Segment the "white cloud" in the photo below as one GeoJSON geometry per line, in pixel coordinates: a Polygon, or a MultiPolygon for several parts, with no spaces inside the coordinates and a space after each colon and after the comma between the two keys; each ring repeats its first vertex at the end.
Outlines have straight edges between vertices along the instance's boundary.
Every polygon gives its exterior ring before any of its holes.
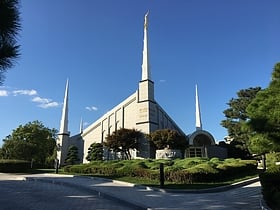
{"type": "Polygon", "coordinates": [[[59,103],[51,100],[52,99],[42,98],[38,96],[36,98],[35,96],[32,100],[32,102],[38,103],[38,106],[42,108],[50,108],[59,106],[59,103]]]}
{"type": "Polygon", "coordinates": [[[3,96],[8,96],[9,92],[8,94],[8,91],[4,90],[0,90],[0,97],[3,96]]]}
{"type": "Polygon", "coordinates": [[[160,83],[163,83],[167,81],[164,79],[159,80],[160,83]]]}
{"type": "MultiPolygon", "coordinates": [[[[2,89],[0,91],[0,97],[3,96],[7,96],[11,95],[16,96],[23,95],[31,97],[34,97],[30,100],[33,102],[38,104],[37,106],[45,109],[48,108],[56,107],[60,106],[60,103],[56,102],[51,99],[45,98],[39,96],[36,90],[32,89],[15,89],[10,91],[2,89]]],[[[4,89],[8,88],[10,87],[7,87],[4,89]]],[[[12,89],[14,88],[9,88],[12,89]]]]}
{"type": "Polygon", "coordinates": [[[32,96],[37,95],[37,91],[32,89],[30,90],[14,90],[13,92],[14,96],[21,95],[27,95],[32,96]]]}
{"type": "Polygon", "coordinates": [[[42,98],[38,96],[36,98],[35,96],[32,100],[33,102],[42,103],[48,103],[52,100],[46,98],[42,98]]]}
{"type": "Polygon", "coordinates": [[[89,107],[91,106],[88,106],[84,108],[87,109],[89,111],[97,111],[99,109],[97,107],[93,106],[89,107]]]}
{"type": "Polygon", "coordinates": [[[47,109],[46,108],[58,107],[59,105],[59,103],[57,102],[50,102],[48,103],[43,103],[38,105],[39,107],[47,109]]]}

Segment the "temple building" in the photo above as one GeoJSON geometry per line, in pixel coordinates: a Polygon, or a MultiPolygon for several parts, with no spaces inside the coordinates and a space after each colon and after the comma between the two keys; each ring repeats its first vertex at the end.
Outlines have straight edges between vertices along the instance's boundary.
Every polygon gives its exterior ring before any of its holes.
{"type": "MultiPolygon", "coordinates": [[[[92,143],[102,143],[106,140],[106,136],[118,129],[123,128],[132,129],[136,129],[146,134],[149,134],[154,131],[160,129],[170,129],[177,130],[180,134],[185,135],[185,134],[179,127],[156,101],[154,95],[154,83],[152,79],[149,63],[148,32],[148,12],[144,19],[144,30],[142,68],[142,77],[139,83],[138,89],[132,94],[93,123],[83,130],[82,125],[81,126],[80,133],[74,136],[70,136],[70,132],[68,130],[68,95],[69,83],[67,79],[61,120],[57,143],[58,148],[57,157],[62,166],[66,158],[69,146],[74,145],[78,148],[80,161],[84,163],[87,163],[86,157],[88,153],[88,149],[92,143]]],[[[197,129],[193,134],[189,135],[189,144],[195,146],[193,150],[189,148],[187,154],[188,158],[197,154],[201,156],[206,155],[205,150],[205,145],[216,145],[213,137],[209,132],[202,130],[200,116],[198,97],[197,89],[196,87],[197,108],[196,112],[197,129]]],[[[132,158],[154,158],[154,151],[151,151],[149,143],[147,139],[143,138],[141,141],[141,149],[138,151],[132,151],[132,158]]],[[[110,157],[112,160],[114,157],[110,157]]]]}

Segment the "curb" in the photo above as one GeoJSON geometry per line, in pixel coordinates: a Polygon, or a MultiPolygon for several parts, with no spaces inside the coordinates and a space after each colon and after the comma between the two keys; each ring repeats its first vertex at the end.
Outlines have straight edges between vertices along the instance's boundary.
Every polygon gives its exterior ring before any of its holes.
{"type": "Polygon", "coordinates": [[[78,176],[73,176],[76,177],[90,179],[99,180],[103,180],[109,182],[117,183],[121,184],[125,186],[133,187],[139,189],[144,189],[148,191],[154,191],[166,193],[210,193],[221,192],[225,191],[239,187],[248,185],[259,181],[259,177],[257,177],[242,181],[229,185],[222,186],[218,187],[203,189],[168,189],[152,187],[147,186],[143,185],[135,184],[127,182],[116,180],[109,179],[105,178],[96,177],[78,176]]]}
{"type": "Polygon", "coordinates": [[[188,189],[184,190],[178,189],[169,189],[155,188],[156,190],[167,193],[198,193],[196,194],[203,193],[212,193],[228,191],[228,190],[243,186],[245,186],[259,181],[259,177],[255,177],[257,178],[252,178],[247,180],[235,183],[234,184],[217,187],[204,189],[188,189]]]}

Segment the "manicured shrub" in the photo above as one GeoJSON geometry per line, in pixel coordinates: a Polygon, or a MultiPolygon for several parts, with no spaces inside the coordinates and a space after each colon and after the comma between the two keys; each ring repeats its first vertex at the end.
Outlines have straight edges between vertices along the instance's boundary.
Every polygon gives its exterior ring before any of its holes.
{"type": "Polygon", "coordinates": [[[192,174],[186,170],[166,170],[165,173],[165,180],[171,182],[175,183],[190,184],[194,182],[192,174]]]}
{"type": "Polygon", "coordinates": [[[223,162],[217,165],[217,169],[221,171],[220,172],[221,176],[228,177],[228,178],[237,176],[241,174],[242,173],[246,173],[251,171],[255,171],[257,167],[257,162],[254,160],[246,160],[236,159],[230,158],[232,159],[227,159],[223,162]]]}
{"type": "Polygon", "coordinates": [[[265,200],[269,206],[273,209],[280,209],[280,166],[274,166],[270,168],[265,172],[260,174],[260,179],[262,187],[262,193],[265,200]]]}
{"type": "Polygon", "coordinates": [[[114,176],[117,174],[116,169],[116,168],[104,165],[99,165],[85,164],[83,165],[76,165],[66,166],[63,168],[65,172],[79,174],[100,175],[107,176],[114,176]]]}
{"type": "Polygon", "coordinates": [[[253,160],[246,161],[239,159],[228,159],[224,161],[217,158],[212,158],[210,161],[205,158],[186,158],[188,159],[168,160],[152,160],[154,159],[143,160],[101,161],[93,161],[88,164],[69,166],[64,167],[65,172],[86,174],[95,175],[99,175],[111,177],[137,177],[152,180],[159,180],[159,172],[160,164],[163,163],[164,169],[165,180],[175,183],[181,183],[188,184],[196,182],[208,182],[223,181],[229,177],[234,177],[238,175],[242,172],[246,173],[256,169],[256,161],[251,161],[253,160]]]}
{"type": "Polygon", "coordinates": [[[176,183],[190,184],[196,182],[205,182],[212,181],[214,180],[214,176],[219,173],[219,171],[211,166],[211,165],[205,162],[194,166],[187,169],[185,169],[181,167],[172,167],[166,168],[165,173],[165,179],[168,181],[176,183]]]}
{"type": "Polygon", "coordinates": [[[31,165],[29,161],[19,160],[0,160],[0,172],[5,173],[14,173],[25,172],[31,168],[31,165]]]}
{"type": "Polygon", "coordinates": [[[277,163],[275,162],[280,162],[280,152],[274,152],[266,154],[266,164],[268,168],[275,165],[277,163]]]}
{"type": "Polygon", "coordinates": [[[207,163],[202,163],[188,169],[187,170],[192,173],[206,173],[204,174],[218,173],[219,171],[211,166],[211,164],[207,163]]]}
{"type": "Polygon", "coordinates": [[[218,165],[222,163],[224,161],[219,159],[220,158],[213,157],[215,158],[211,158],[209,161],[210,164],[216,167],[218,165]]]}

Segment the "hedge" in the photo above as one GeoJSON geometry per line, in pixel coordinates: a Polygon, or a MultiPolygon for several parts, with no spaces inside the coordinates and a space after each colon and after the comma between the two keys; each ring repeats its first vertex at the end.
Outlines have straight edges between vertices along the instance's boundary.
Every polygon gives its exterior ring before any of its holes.
{"type": "Polygon", "coordinates": [[[262,192],[264,199],[269,206],[273,209],[280,209],[280,166],[271,166],[266,172],[262,173],[259,175],[262,187],[262,192]]]}
{"type": "Polygon", "coordinates": [[[5,173],[14,173],[25,172],[30,169],[31,166],[29,161],[19,160],[8,160],[2,159],[4,160],[0,160],[0,172],[5,173]]]}
{"type": "Polygon", "coordinates": [[[224,181],[227,179],[238,176],[242,173],[248,173],[257,169],[256,161],[251,161],[253,160],[246,161],[238,159],[228,159],[224,160],[214,159],[209,160],[204,158],[190,158],[192,159],[174,160],[170,161],[166,160],[136,160],[114,161],[94,161],[88,164],[69,166],[64,167],[64,171],[70,173],[74,173],[112,177],[139,177],[151,180],[159,180],[159,167],[160,163],[164,163],[164,170],[165,180],[170,182],[188,184],[196,182],[207,182],[224,181]]]}

